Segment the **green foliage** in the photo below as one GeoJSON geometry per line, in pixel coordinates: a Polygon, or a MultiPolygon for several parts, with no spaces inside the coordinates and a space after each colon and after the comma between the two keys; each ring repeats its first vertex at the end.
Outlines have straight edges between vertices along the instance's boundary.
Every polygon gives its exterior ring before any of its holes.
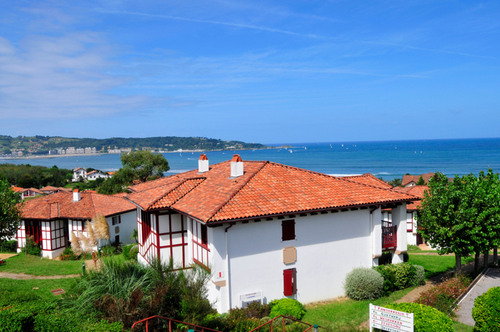
{"type": "Polygon", "coordinates": [[[402,179],[400,178],[394,178],[394,179],[388,182],[388,184],[392,186],[393,187],[402,187],[402,179]]]}
{"type": "Polygon", "coordinates": [[[37,256],[41,256],[41,253],[42,251],[39,244],[38,244],[34,241],[33,237],[29,236],[28,238],[27,236],[25,247],[23,248],[23,252],[24,252],[28,255],[37,256]]]}
{"type": "Polygon", "coordinates": [[[438,248],[440,253],[456,253],[458,262],[460,262],[459,258],[468,256],[473,253],[486,251],[498,245],[500,240],[500,202],[498,198],[500,194],[500,182],[498,173],[493,173],[491,168],[486,175],[482,171],[477,178],[472,174],[461,177],[456,176],[451,183],[447,177],[440,173],[436,173],[429,182],[429,190],[425,192],[421,208],[417,213],[417,217],[419,224],[419,230],[426,241],[438,248]]]}
{"type": "Polygon", "coordinates": [[[418,265],[413,265],[413,266],[415,270],[414,276],[411,283],[414,286],[424,285],[425,283],[425,270],[422,266],[418,265]]]}
{"type": "Polygon", "coordinates": [[[474,331],[500,331],[500,287],[492,287],[487,292],[476,298],[473,309],[472,314],[475,322],[475,326],[474,331]]]}
{"type": "Polygon", "coordinates": [[[426,183],[422,176],[420,176],[419,179],[416,184],[417,185],[419,186],[426,185],[426,183]]]}
{"type": "Polygon", "coordinates": [[[8,264],[2,265],[0,269],[2,272],[23,273],[34,275],[60,275],[77,274],[81,272],[81,262],[75,261],[61,261],[38,257],[39,256],[26,255],[23,251],[17,255],[7,259],[8,264]]]}
{"type": "Polygon", "coordinates": [[[104,180],[98,189],[98,192],[102,194],[113,194],[127,191],[127,186],[131,185],[134,179],[134,175],[130,169],[122,168],[116,172],[111,178],[104,180]]]}
{"type": "Polygon", "coordinates": [[[4,176],[10,184],[25,188],[41,188],[47,186],[63,187],[72,177],[72,171],[67,169],[60,169],[55,166],[51,168],[40,166],[6,164],[0,164],[0,174],[4,176]]]}
{"type": "Polygon", "coordinates": [[[396,310],[414,314],[414,332],[426,332],[430,331],[437,332],[453,332],[453,321],[443,313],[432,307],[416,303],[401,303],[397,304],[391,304],[385,305],[385,307],[396,310]]]}
{"type": "Polygon", "coordinates": [[[129,261],[123,262],[116,260],[105,259],[102,268],[98,271],[90,271],[83,276],[65,299],[65,306],[74,312],[91,312],[112,322],[123,322],[123,327],[128,328],[136,321],[148,316],[159,315],[197,324],[207,315],[215,312],[206,298],[205,284],[208,277],[208,273],[200,268],[194,268],[187,271],[174,271],[172,267],[164,265],[157,261],[153,262],[150,267],[145,268],[135,262],[129,261]]]}
{"type": "Polygon", "coordinates": [[[15,193],[11,188],[8,181],[4,179],[0,179],[0,242],[4,241],[15,235],[18,227],[19,222],[21,219],[21,212],[19,204],[20,202],[20,198],[19,194],[15,193]]]}
{"type": "Polygon", "coordinates": [[[124,169],[130,170],[134,176],[134,179],[144,182],[149,179],[163,177],[163,173],[168,171],[170,168],[166,159],[162,154],[155,154],[149,151],[135,151],[121,155],[121,161],[124,169]]]}
{"type": "Polygon", "coordinates": [[[344,288],[348,297],[354,300],[376,299],[382,296],[384,287],[384,277],[378,272],[369,268],[356,268],[347,275],[346,278],[344,288]]]}
{"type": "Polygon", "coordinates": [[[306,311],[303,305],[298,301],[294,299],[288,298],[281,298],[283,299],[272,301],[271,304],[271,310],[269,316],[272,318],[282,315],[285,316],[292,317],[299,320],[305,315],[306,311]]]}
{"type": "Polygon", "coordinates": [[[59,257],[60,260],[79,260],[80,256],[76,255],[71,247],[66,247],[63,251],[61,255],[59,257]]]}
{"type": "Polygon", "coordinates": [[[18,246],[17,240],[10,240],[8,241],[0,241],[0,252],[17,252],[17,244],[18,246]]]}

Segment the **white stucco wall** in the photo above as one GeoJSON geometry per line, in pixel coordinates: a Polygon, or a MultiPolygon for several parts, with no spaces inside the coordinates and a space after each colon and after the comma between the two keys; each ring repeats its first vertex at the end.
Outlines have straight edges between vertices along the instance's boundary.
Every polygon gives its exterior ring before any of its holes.
{"type": "MultiPolygon", "coordinates": [[[[304,303],[323,300],[340,296],[344,294],[343,284],[346,274],[356,267],[372,267],[373,245],[370,237],[373,230],[370,220],[370,209],[313,215],[295,218],[295,240],[281,241],[282,231],[280,219],[268,221],[241,223],[236,223],[225,232],[226,226],[209,229],[209,242],[211,242],[212,272],[212,281],[225,280],[227,285],[218,288],[213,282],[208,284],[210,300],[214,302],[218,311],[224,312],[229,309],[229,298],[231,307],[241,307],[241,295],[261,292],[264,303],[276,299],[283,298],[283,269],[297,268],[297,294],[293,297],[304,303]],[[293,246],[297,249],[297,262],[287,265],[283,264],[283,248],[293,246]],[[229,258],[229,262],[225,261],[226,253],[226,237],[229,258]]],[[[376,218],[380,219],[380,212],[376,218]]]]}
{"type": "Polygon", "coordinates": [[[106,220],[109,226],[110,240],[112,242],[114,242],[116,235],[119,235],[119,239],[121,244],[128,244],[136,242],[131,239],[132,233],[137,227],[137,218],[136,211],[132,209],[132,211],[121,214],[121,223],[116,225],[112,225],[112,217],[107,217],[106,220]]]}

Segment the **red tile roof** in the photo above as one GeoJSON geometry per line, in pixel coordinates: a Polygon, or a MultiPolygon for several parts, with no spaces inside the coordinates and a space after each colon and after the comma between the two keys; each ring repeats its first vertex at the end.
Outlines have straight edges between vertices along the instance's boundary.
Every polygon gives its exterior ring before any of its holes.
{"type": "Polygon", "coordinates": [[[430,173],[418,175],[411,175],[407,174],[403,176],[402,183],[403,186],[406,186],[412,182],[416,184],[419,180],[421,176],[422,178],[426,184],[430,181],[429,180],[435,173],[430,172],[430,173]]]}
{"type": "Polygon", "coordinates": [[[401,192],[403,192],[417,197],[421,199],[418,200],[414,201],[410,204],[407,205],[407,211],[414,211],[418,209],[421,205],[421,200],[424,196],[424,191],[428,190],[428,186],[427,186],[417,185],[419,186],[405,187],[395,187],[394,190],[401,192]]]}
{"type": "Polygon", "coordinates": [[[372,174],[370,173],[366,173],[362,175],[346,176],[342,177],[342,178],[351,180],[356,182],[365,184],[373,186],[387,189],[391,189],[392,187],[391,185],[384,181],[376,177],[372,174]]]}
{"type": "Polygon", "coordinates": [[[298,168],[266,161],[244,161],[244,175],[231,179],[230,161],[212,165],[208,172],[200,173],[195,170],[129,187],[132,192],[127,198],[145,210],[157,210],[170,208],[205,222],[218,222],[306,212],[391,203],[413,201],[417,197],[382,187],[379,179],[365,179],[356,181],[348,178],[335,177],[298,168]]]}
{"type": "Polygon", "coordinates": [[[99,214],[109,216],[133,210],[136,208],[135,205],[122,198],[89,192],[80,193],[81,199],[77,202],[73,202],[73,192],[59,192],[54,194],[35,198],[25,202],[22,206],[22,219],[35,219],[46,220],[63,218],[64,219],[90,219],[99,214]]]}

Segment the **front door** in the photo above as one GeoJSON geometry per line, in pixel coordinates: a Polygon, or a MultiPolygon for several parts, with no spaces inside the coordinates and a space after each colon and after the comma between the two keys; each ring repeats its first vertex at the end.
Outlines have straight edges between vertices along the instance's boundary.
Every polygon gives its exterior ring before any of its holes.
{"type": "Polygon", "coordinates": [[[31,237],[33,237],[33,239],[37,244],[41,245],[42,240],[41,223],[41,222],[30,220],[26,220],[25,222],[25,226],[26,238],[31,237]]]}

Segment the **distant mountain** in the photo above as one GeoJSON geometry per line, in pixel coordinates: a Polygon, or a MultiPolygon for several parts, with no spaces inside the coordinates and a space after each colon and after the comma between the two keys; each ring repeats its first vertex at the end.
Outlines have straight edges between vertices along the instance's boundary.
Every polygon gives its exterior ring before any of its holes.
{"type": "Polygon", "coordinates": [[[116,153],[134,150],[148,150],[157,152],[161,152],[183,150],[200,150],[204,151],[215,150],[258,149],[267,148],[267,146],[256,143],[247,143],[239,141],[225,141],[217,139],[201,137],[177,137],[173,136],[140,138],[123,138],[117,137],[101,139],[89,138],[73,138],[42,136],[23,136],[13,137],[0,135],[0,155],[7,156],[21,156],[51,154],[116,153]]]}

